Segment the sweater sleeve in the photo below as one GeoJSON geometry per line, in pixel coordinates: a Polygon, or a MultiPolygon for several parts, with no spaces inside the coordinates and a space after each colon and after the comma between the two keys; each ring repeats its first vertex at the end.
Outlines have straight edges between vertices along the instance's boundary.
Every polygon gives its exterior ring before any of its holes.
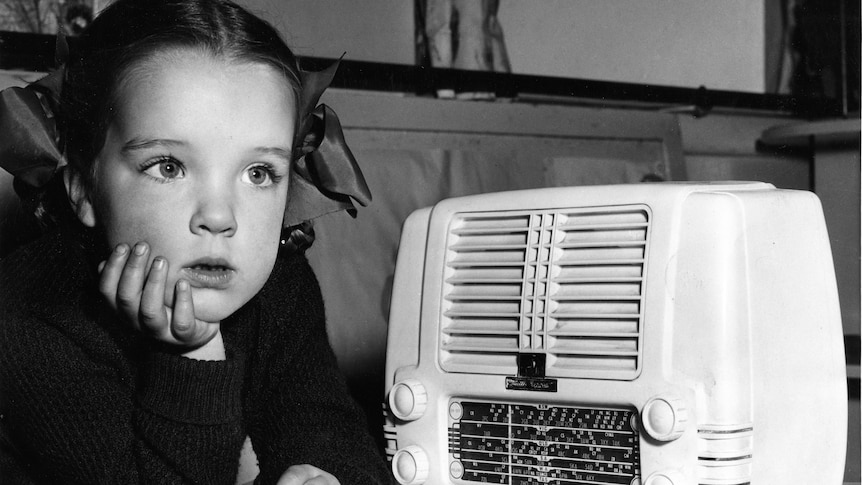
{"type": "Polygon", "coordinates": [[[14,460],[6,456],[0,462],[22,468],[37,482],[86,483],[233,483],[236,476],[238,454],[244,436],[241,423],[240,393],[243,368],[243,358],[218,362],[195,361],[179,356],[152,351],[144,358],[138,376],[126,373],[105,355],[94,356],[90,347],[78,345],[63,332],[39,320],[6,314],[0,326],[0,384],[3,434],[9,445],[2,453],[14,450],[14,460]]]}
{"type": "Polygon", "coordinates": [[[310,464],[333,474],[344,485],[392,484],[391,476],[385,461],[369,433],[363,413],[351,397],[328,341],[322,299],[317,281],[304,257],[296,256],[289,263],[277,265],[263,294],[264,320],[270,322],[261,329],[262,354],[268,361],[261,365],[267,375],[249,427],[251,439],[260,464],[261,471],[256,484],[274,484],[287,467],[296,464],[310,464]]]}

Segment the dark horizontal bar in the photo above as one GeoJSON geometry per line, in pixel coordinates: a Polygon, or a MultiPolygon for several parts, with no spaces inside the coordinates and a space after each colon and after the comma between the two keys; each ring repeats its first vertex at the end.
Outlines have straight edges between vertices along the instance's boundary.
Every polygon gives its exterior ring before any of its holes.
{"type": "MultiPolygon", "coordinates": [[[[844,339],[845,357],[845,362],[848,366],[853,365],[858,366],[860,362],[860,336],[845,335],[844,339]]],[[[847,376],[848,396],[849,399],[858,401],[860,398],[860,378],[856,376],[851,377],[847,376]]]]}
{"type": "MultiPolygon", "coordinates": [[[[497,97],[536,100],[547,97],[549,102],[585,100],[598,105],[617,105],[621,103],[646,103],[670,106],[695,106],[704,113],[715,107],[787,112],[808,118],[817,118],[840,115],[841,103],[836,99],[753,93],[709,89],[705,87],[689,88],[571,78],[433,68],[422,66],[343,60],[332,86],[340,88],[413,93],[419,95],[433,95],[439,90],[447,89],[459,93],[479,92],[492,93],[497,97]]],[[[44,71],[54,66],[55,35],[8,32],[0,32],[0,69],[16,69],[34,71],[44,71]]],[[[303,69],[313,70],[322,68],[332,63],[333,59],[309,57],[301,59],[303,69]]],[[[69,38],[69,43],[74,47],[74,38],[69,38]]]]}
{"type": "Polygon", "coordinates": [[[860,336],[845,335],[844,339],[845,355],[845,360],[847,365],[860,365],[860,336]]]}
{"type": "MultiPolygon", "coordinates": [[[[841,113],[839,100],[820,98],[803,98],[789,95],[763,94],[708,89],[704,87],[688,88],[570,78],[432,68],[416,66],[355,61],[343,61],[333,82],[333,87],[432,94],[439,89],[451,89],[457,93],[470,92],[493,92],[497,97],[508,98],[536,96],[595,100],[597,104],[617,104],[624,101],[675,106],[684,105],[696,106],[707,111],[714,107],[734,108],[788,112],[810,117],[832,116],[841,113]]],[[[304,69],[321,69],[333,60],[306,57],[301,64],[304,69]]]]}

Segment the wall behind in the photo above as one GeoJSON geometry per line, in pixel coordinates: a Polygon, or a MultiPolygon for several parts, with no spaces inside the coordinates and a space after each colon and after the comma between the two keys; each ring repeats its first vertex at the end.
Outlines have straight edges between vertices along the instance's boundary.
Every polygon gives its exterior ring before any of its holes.
{"type": "MultiPolygon", "coordinates": [[[[718,2],[707,0],[651,0],[639,2],[587,0],[501,0],[499,12],[512,67],[514,73],[686,87],[705,86],[710,89],[755,92],[764,92],[764,2],[733,0],[718,2]]],[[[261,13],[283,31],[289,44],[301,55],[336,58],[347,52],[346,59],[401,64],[414,64],[414,2],[407,0],[366,0],[359,2],[348,0],[239,0],[244,4],[261,13]]]]}
{"type": "Polygon", "coordinates": [[[360,2],[349,0],[236,0],[241,4],[249,8],[280,29],[288,45],[299,55],[333,58],[337,58],[346,52],[345,58],[349,60],[405,64],[415,64],[413,0],[364,0],[360,2]]]}
{"type": "Polygon", "coordinates": [[[711,89],[764,92],[764,3],[745,0],[729,0],[718,2],[707,0],[652,0],[636,2],[589,0],[501,0],[499,15],[514,73],[519,73],[686,87],[706,86],[711,89]]]}

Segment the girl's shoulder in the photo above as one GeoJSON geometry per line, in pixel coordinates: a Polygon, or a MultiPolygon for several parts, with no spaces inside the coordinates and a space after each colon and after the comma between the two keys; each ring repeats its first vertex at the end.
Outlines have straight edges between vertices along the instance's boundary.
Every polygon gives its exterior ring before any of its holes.
{"type": "Polygon", "coordinates": [[[51,232],[17,249],[0,260],[0,309],[7,311],[18,309],[39,309],[44,312],[50,311],[52,307],[74,295],[80,294],[87,281],[92,278],[92,271],[82,249],[76,248],[74,242],[69,241],[57,232],[51,232]]]}
{"type": "Polygon", "coordinates": [[[261,296],[268,298],[274,297],[281,298],[286,296],[306,299],[310,296],[319,293],[319,285],[316,277],[307,259],[303,254],[296,253],[278,257],[269,278],[261,291],[261,296]]]}
{"type": "Polygon", "coordinates": [[[255,299],[263,312],[261,324],[266,327],[263,331],[278,334],[286,332],[294,336],[306,333],[325,323],[323,300],[317,279],[305,256],[300,254],[296,254],[278,258],[268,280],[255,299]]]}

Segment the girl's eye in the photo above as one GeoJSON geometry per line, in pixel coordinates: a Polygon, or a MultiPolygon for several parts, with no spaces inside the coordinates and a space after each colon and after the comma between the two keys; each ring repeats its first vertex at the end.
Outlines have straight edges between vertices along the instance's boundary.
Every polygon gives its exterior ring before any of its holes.
{"type": "Polygon", "coordinates": [[[266,166],[257,165],[250,167],[244,172],[242,180],[246,183],[259,187],[268,186],[278,182],[281,178],[279,176],[275,175],[272,169],[266,166]]]}
{"type": "Polygon", "coordinates": [[[143,172],[146,174],[157,179],[164,180],[171,180],[184,177],[185,173],[180,163],[174,159],[166,158],[157,160],[146,168],[143,172]]]}

